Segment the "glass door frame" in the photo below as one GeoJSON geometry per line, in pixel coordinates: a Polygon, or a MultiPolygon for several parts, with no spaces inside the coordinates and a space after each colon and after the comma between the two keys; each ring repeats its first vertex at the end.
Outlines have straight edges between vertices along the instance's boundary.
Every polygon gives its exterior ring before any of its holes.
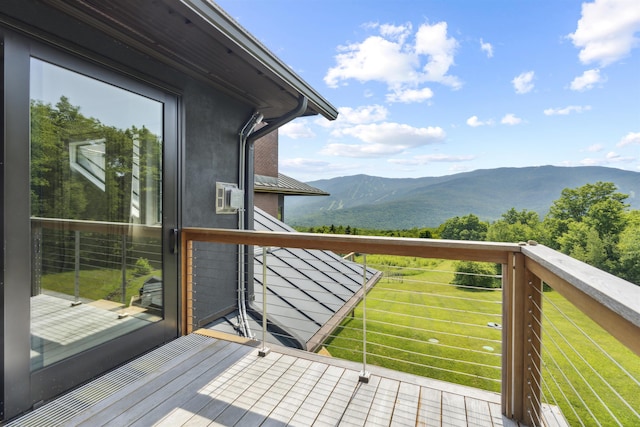
{"type": "Polygon", "coordinates": [[[4,416],[0,418],[7,419],[94,377],[177,336],[179,332],[179,261],[177,251],[170,247],[171,231],[178,228],[178,200],[179,94],[162,87],[128,76],[123,72],[100,64],[105,62],[77,56],[49,46],[13,32],[0,29],[4,42],[4,178],[4,276],[2,293],[3,317],[3,356],[4,388],[0,396],[4,397],[4,416]],[[31,278],[30,163],[30,98],[29,89],[31,57],[35,57],[158,101],[163,103],[164,152],[162,162],[162,239],[164,319],[34,372],[30,372],[30,312],[31,278]]]}

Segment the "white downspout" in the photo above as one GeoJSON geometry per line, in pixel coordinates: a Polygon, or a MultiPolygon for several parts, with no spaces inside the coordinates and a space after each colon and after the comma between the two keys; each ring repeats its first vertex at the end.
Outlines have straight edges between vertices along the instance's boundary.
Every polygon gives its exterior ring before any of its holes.
{"type": "MultiPolygon", "coordinates": [[[[238,211],[238,229],[242,230],[246,229],[247,224],[245,219],[247,215],[246,209],[251,208],[248,202],[251,198],[247,192],[246,184],[247,166],[247,152],[248,144],[253,144],[256,140],[300,116],[307,111],[308,100],[305,96],[299,95],[298,104],[293,110],[282,116],[269,121],[267,125],[254,132],[255,127],[264,119],[261,113],[255,112],[243,127],[239,134],[240,141],[239,166],[239,189],[245,192],[244,199],[245,200],[244,207],[238,211]]],[[[250,327],[248,321],[245,286],[245,245],[239,245],[238,252],[238,303],[240,322],[240,330],[243,336],[252,338],[250,327]]]]}
{"type": "MultiPolygon", "coordinates": [[[[245,245],[238,245],[238,272],[237,289],[238,297],[239,325],[242,336],[252,338],[246,311],[244,278],[245,274],[245,245]]],[[[241,191],[246,191],[245,174],[246,176],[245,165],[247,142],[248,137],[254,130],[257,125],[262,121],[263,117],[262,113],[254,112],[253,114],[241,130],[239,134],[239,181],[238,186],[241,191]]],[[[238,230],[245,230],[245,212],[247,208],[245,203],[242,208],[238,210],[238,230]]]]}

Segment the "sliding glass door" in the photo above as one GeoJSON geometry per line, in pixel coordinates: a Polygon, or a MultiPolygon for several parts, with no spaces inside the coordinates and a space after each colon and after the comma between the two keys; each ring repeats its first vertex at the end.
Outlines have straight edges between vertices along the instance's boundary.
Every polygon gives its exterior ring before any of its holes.
{"type": "Polygon", "coordinates": [[[178,260],[170,232],[177,227],[177,149],[178,95],[84,59],[38,44],[30,39],[7,32],[4,42],[5,154],[4,205],[5,258],[3,301],[4,319],[4,400],[6,417],[24,411],[178,335],[178,260]]]}
{"type": "Polygon", "coordinates": [[[31,342],[30,367],[37,370],[160,320],[163,316],[162,237],[162,205],[163,103],[48,62],[32,57],[30,61],[30,197],[33,250],[32,257],[31,342]]]}

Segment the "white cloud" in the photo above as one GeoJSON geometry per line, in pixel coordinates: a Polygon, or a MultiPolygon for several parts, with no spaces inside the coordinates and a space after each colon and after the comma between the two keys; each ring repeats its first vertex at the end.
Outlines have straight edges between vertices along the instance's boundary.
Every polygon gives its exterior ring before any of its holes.
{"type": "Polygon", "coordinates": [[[530,92],[534,87],[533,80],[535,76],[534,71],[527,71],[529,72],[524,72],[517,76],[511,81],[517,94],[524,94],[530,92]]]}
{"type": "Polygon", "coordinates": [[[604,166],[614,164],[626,163],[630,163],[636,161],[637,159],[633,157],[626,157],[622,156],[617,153],[613,152],[608,152],[604,157],[596,158],[586,158],[576,162],[570,161],[566,161],[561,164],[569,166],[581,165],[582,166],[604,166]]]}
{"type": "Polygon", "coordinates": [[[436,82],[456,88],[460,87],[461,83],[457,77],[448,74],[449,69],[454,63],[454,57],[458,44],[455,38],[447,36],[447,25],[445,21],[431,25],[427,23],[420,26],[415,34],[415,45],[407,41],[413,30],[411,24],[400,26],[372,24],[367,27],[378,30],[379,34],[370,36],[360,43],[353,43],[338,47],[338,53],[335,57],[336,65],[328,70],[324,78],[325,84],[334,88],[351,80],[362,82],[376,81],[384,83],[393,91],[404,91],[428,81],[436,82]]]}
{"type": "Polygon", "coordinates": [[[346,128],[332,130],[331,134],[334,138],[351,137],[363,142],[353,144],[336,142],[328,144],[321,150],[322,154],[335,156],[358,157],[381,157],[401,153],[411,148],[438,143],[445,139],[445,131],[439,127],[416,128],[405,124],[385,122],[381,123],[362,124],[346,128]]]}
{"type": "Polygon", "coordinates": [[[331,135],[335,137],[344,136],[351,136],[367,143],[378,143],[388,145],[400,145],[406,147],[412,147],[426,145],[442,141],[445,137],[445,133],[443,129],[439,127],[426,127],[417,128],[409,125],[390,122],[384,122],[382,123],[375,123],[358,125],[347,128],[334,130],[331,135]]]}
{"type": "Polygon", "coordinates": [[[493,56],[493,47],[490,43],[486,42],[486,43],[482,40],[484,39],[480,39],[480,46],[482,51],[486,52],[488,58],[492,58],[493,56]]]}
{"type": "Polygon", "coordinates": [[[417,80],[419,74],[417,69],[419,59],[403,50],[403,45],[397,42],[389,40],[379,36],[371,36],[361,43],[338,47],[340,52],[335,58],[338,66],[329,69],[324,79],[329,87],[338,87],[339,83],[352,79],[362,82],[373,81],[379,81],[393,87],[417,80]]]}
{"type": "Polygon", "coordinates": [[[302,122],[293,121],[284,125],[278,129],[279,136],[286,136],[293,139],[306,138],[312,138],[316,136],[312,129],[302,122]]]}
{"type": "Polygon", "coordinates": [[[353,168],[357,169],[357,165],[352,164],[341,164],[334,162],[330,162],[321,160],[304,158],[290,158],[288,159],[281,159],[279,162],[279,167],[281,171],[291,171],[297,173],[304,173],[308,174],[345,171],[353,168]]]}
{"type": "Polygon", "coordinates": [[[595,62],[604,67],[626,57],[634,47],[638,46],[639,40],[635,35],[640,29],[640,8],[637,0],[595,0],[594,2],[582,4],[582,16],[578,22],[576,31],[568,36],[576,47],[580,49],[579,58],[581,62],[587,64],[595,62]]]}
{"type": "Polygon", "coordinates": [[[587,147],[586,151],[593,152],[599,152],[603,150],[604,148],[605,147],[601,144],[594,144],[588,147],[587,147]]]}
{"type": "Polygon", "coordinates": [[[456,76],[447,75],[448,70],[454,63],[454,57],[458,44],[457,40],[453,37],[447,38],[447,22],[440,22],[433,25],[425,24],[421,25],[416,34],[416,41],[415,50],[418,55],[422,54],[426,55],[430,58],[423,68],[426,73],[426,80],[437,82],[457,88],[462,85],[456,76]]]}
{"type": "Polygon", "coordinates": [[[398,90],[387,94],[386,99],[389,102],[396,103],[394,102],[407,103],[419,103],[429,99],[433,97],[433,91],[429,88],[424,88],[420,89],[414,89],[398,90]]]}
{"type": "Polygon", "coordinates": [[[544,114],[548,116],[557,115],[567,115],[571,113],[580,113],[591,110],[591,105],[581,106],[575,106],[571,105],[573,106],[569,106],[562,108],[550,108],[544,110],[544,114]]]}
{"type": "Polygon", "coordinates": [[[388,113],[387,107],[377,104],[359,106],[354,108],[350,107],[339,107],[338,110],[339,114],[337,119],[332,122],[320,117],[315,117],[315,123],[320,126],[331,129],[338,129],[354,125],[378,122],[386,120],[388,113]]]}
{"type": "Polygon", "coordinates": [[[279,161],[279,166],[283,166],[292,169],[296,169],[305,170],[309,169],[314,170],[320,170],[326,168],[330,165],[330,162],[320,160],[301,158],[292,158],[288,159],[283,159],[279,161]]]}
{"type": "Polygon", "coordinates": [[[618,147],[622,147],[627,145],[636,144],[640,145],[640,132],[629,132],[617,145],[618,147]]]}
{"type": "Polygon", "coordinates": [[[385,120],[388,115],[388,110],[383,106],[375,104],[374,105],[360,106],[356,108],[346,107],[340,107],[338,119],[340,124],[363,124],[377,122],[385,120]]]}
{"type": "Polygon", "coordinates": [[[460,156],[441,154],[432,154],[428,155],[417,155],[410,159],[389,159],[388,162],[395,164],[412,166],[423,165],[436,162],[448,162],[452,163],[469,161],[474,160],[477,156],[469,155],[460,155],[460,156]]]}
{"type": "Polygon", "coordinates": [[[466,124],[472,127],[476,127],[488,125],[493,125],[493,120],[491,119],[484,121],[480,121],[478,117],[474,115],[467,119],[466,124]]]}
{"type": "Polygon", "coordinates": [[[389,155],[393,155],[401,153],[406,150],[407,147],[400,145],[370,144],[353,144],[331,143],[325,146],[321,151],[321,154],[343,157],[358,158],[367,158],[384,157],[389,155]]]}
{"type": "Polygon", "coordinates": [[[398,26],[390,24],[383,24],[379,25],[380,33],[381,35],[391,39],[397,41],[402,44],[404,43],[406,39],[411,33],[413,28],[410,22],[403,25],[398,26]]]}
{"type": "Polygon", "coordinates": [[[501,124],[512,125],[516,125],[522,123],[522,119],[517,117],[512,113],[507,113],[501,120],[501,124]]]}
{"type": "Polygon", "coordinates": [[[593,88],[595,84],[606,81],[603,77],[601,77],[599,69],[593,69],[585,71],[581,76],[574,78],[570,85],[571,90],[578,91],[582,91],[589,90],[593,88]]]}

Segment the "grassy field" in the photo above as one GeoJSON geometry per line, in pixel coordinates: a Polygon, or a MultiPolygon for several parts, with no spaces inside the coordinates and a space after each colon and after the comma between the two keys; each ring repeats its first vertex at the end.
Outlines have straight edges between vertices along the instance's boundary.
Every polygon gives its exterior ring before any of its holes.
{"type": "MultiPolygon", "coordinates": [[[[94,269],[92,270],[81,270],[79,273],[79,282],[80,298],[93,301],[103,299],[119,302],[122,302],[122,271],[111,269],[94,269]]],[[[50,274],[43,275],[41,281],[43,289],[72,296],[74,297],[75,271],[50,274]]],[[[151,274],[140,276],[135,276],[132,270],[127,271],[126,292],[124,300],[128,306],[132,296],[139,295],[139,290],[147,279],[153,276],[161,276],[161,270],[153,270],[151,274]]]]}
{"type": "MultiPolygon", "coordinates": [[[[488,325],[501,322],[501,290],[472,291],[452,286],[454,266],[452,261],[427,260],[411,258],[369,256],[366,260],[371,267],[385,271],[386,276],[367,296],[367,363],[383,366],[420,375],[493,391],[500,391],[501,363],[501,330],[488,325]]],[[[623,426],[638,423],[637,413],[640,403],[639,385],[640,359],[554,291],[543,294],[543,393],[550,404],[558,404],[571,424],[579,424],[578,417],[590,425],[595,417],[604,425],[616,425],[616,418],[623,426]],[[612,362],[597,349],[588,337],[597,342],[617,363],[612,362]],[[621,365],[636,381],[622,375],[621,365]],[[630,405],[623,404],[616,394],[624,398],[630,405]],[[571,378],[572,385],[568,385],[564,375],[571,378]],[[587,377],[591,386],[581,379],[587,377]]],[[[333,356],[358,361],[362,361],[362,306],[361,304],[326,343],[326,348],[333,356]]]]}

